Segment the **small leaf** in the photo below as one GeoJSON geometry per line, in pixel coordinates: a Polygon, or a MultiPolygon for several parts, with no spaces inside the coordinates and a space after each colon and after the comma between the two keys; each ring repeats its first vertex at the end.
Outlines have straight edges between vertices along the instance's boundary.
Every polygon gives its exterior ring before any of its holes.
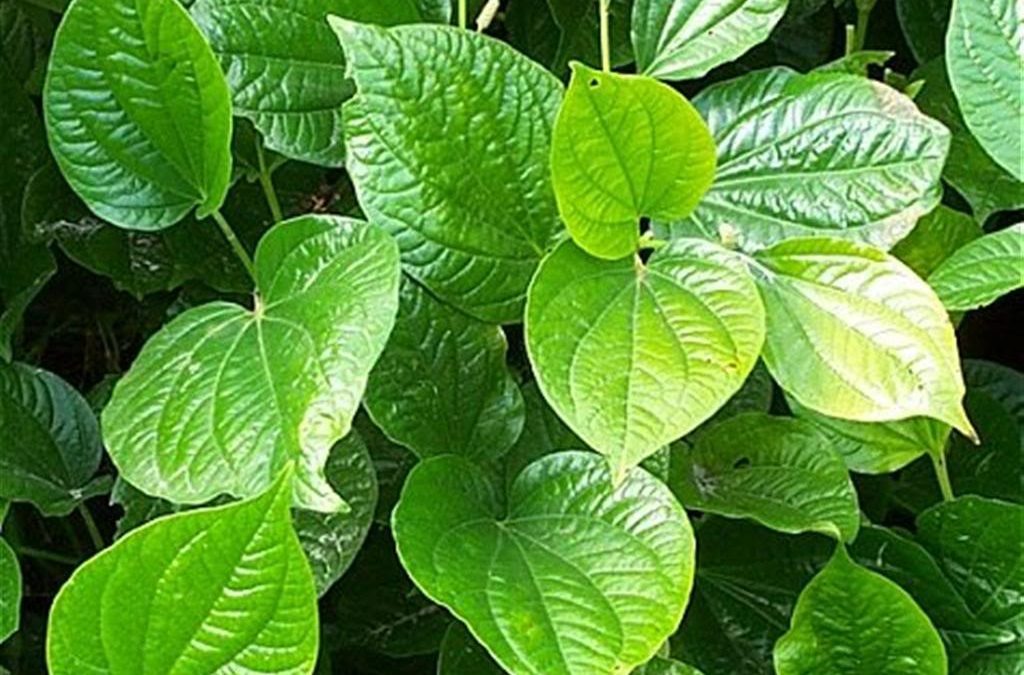
{"type": "Polygon", "coordinates": [[[700,78],[716,66],[735,60],[754,46],[765,40],[786,11],[788,0],[728,0],[710,3],[699,0],[635,0],[632,21],[632,36],[639,72],[661,79],[676,80],[700,78]]]}
{"type": "Polygon", "coordinates": [[[0,538],[0,644],[19,629],[22,594],[22,577],[17,558],[14,552],[4,539],[0,538]]]}
{"type": "Polygon", "coordinates": [[[687,433],[708,418],[738,390],[754,366],[763,343],[764,318],[755,288],[735,253],[701,240],[678,240],[656,252],[646,264],[626,258],[612,262],[590,257],[571,242],[564,242],[544,260],[531,287],[525,329],[527,347],[540,389],[549,403],[574,432],[609,459],[616,480],[654,451],[687,433]]]}
{"type": "Polygon", "coordinates": [[[853,563],[841,544],[831,561],[810,583],[801,594],[792,619],[790,630],[775,644],[774,661],[778,675],[802,675],[880,673],[888,675],[946,675],[947,659],[941,640],[927,616],[906,592],[890,580],[853,563]]]}
{"type": "Polygon", "coordinates": [[[968,243],[956,251],[940,265],[928,278],[928,282],[949,311],[966,311],[988,305],[1000,297],[1024,286],[1024,222],[1012,226],[968,243]]]}
{"type": "Polygon", "coordinates": [[[957,250],[983,235],[983,231],[979,223],[968,215],[941,205],[919,221],[913,231],[891,250],[892,254],[910,267],[920,278],[927,278],[940,264],[957,250]]]}
{"type": "Polygon", "coordinates": [[[154,672],[244,672],[311,673],[316,659],[318,638],[316,595],[313,579],[290,523],[290,469],[264,494],[247,501],[165,517],[134,531],[78,568],[56,597],[49,619],[47,661],[53,675],[79,675],[84,672],[123,674],[154,672]]]}
{"type": "Polygon", "coordinates": [[[400,558],[419,587],[462,619],[505,669],[514,673],[575,673],[623,672],[648,660],[678,625],[688,598],[693,572],[694,543],[687,516],[664,485],[642,470],[633,470],[619,488],[612,490],[608,469],[599,456],[581,452],[563,452],[542,458],[525,469],[511,486],[505,511],[499,493],[481,470],[458,456],[437,457],[421,462],[411,474],[392,520],[400,558]]]}
{"type": "Polygon", "coordinates": [[[571,81],[556,121],[552,143],[552,178],[560,214],[577,244],[591,255],[614,260],[635,252],[638,247],[640,218],[677,219],[689,216],[712,182],[715,169],[715,147],[705,124],[689,102],[671,88],[649,77],[604,73],[573,62],[571,81]]]}
{"type": "Polygon", "coordinates": [[[324,479],[323,466],[334,443],[347,434],[371,368],[383,349],[397,310],[399,271],[395,243],[377,227],[340,217],[308,215],[278,224],[261,241],[254,258],[258,291],[255,311],[227,302],[213,302],[182,313],[148,341],[130,370],[118,384],[102,418],[109,453],[127,481],[151,495],[180,503],[201,504],[220,494],[250,496],[266,489],[273,474],[291,460],[296,460],[295,505],[323,512],[339,511],[345,505],[324,479]]]}
{"type": "Polygon", "coordinates": [[[51,149],[69,184],[96,215],[128,229],[157,230],[180,221],[195,206],[200,218],[220,208],[228,189],[231,171],[231,106],[229,90],[210,47],[177,0],[151,0],[141,4],[126,0],[74,0],[65,14],[57,33],[44,90],[44,108],[51,149]]]}

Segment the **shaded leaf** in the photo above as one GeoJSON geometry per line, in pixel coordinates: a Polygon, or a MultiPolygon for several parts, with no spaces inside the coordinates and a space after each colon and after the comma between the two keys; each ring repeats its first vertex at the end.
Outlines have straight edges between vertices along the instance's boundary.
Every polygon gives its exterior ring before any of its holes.
{"type": "Polygon", "coordinates": [[[954,252],[983,234],[983,230],[977,222],[968,215],[941,205],[919,221],[913,231],[891,250],[891,254],[906,264],[920,277],[926,278],[945,260],[954,252]]]}
{"type": "Polygon", "coordinates": [[[0,538],[0,644],[17,631],[20,623],[20,617],[22,594],[22,578],[19,564],[14,552],[4,539],[0,538]]]}

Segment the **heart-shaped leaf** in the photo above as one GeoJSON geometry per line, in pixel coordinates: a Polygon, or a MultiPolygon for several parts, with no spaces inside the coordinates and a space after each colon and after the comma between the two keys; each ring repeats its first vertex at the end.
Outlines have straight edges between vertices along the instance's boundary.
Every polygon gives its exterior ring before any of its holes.
{"type": "Polygon", "coordinates": [[[987,305],[1004,295],[1024,286],[1024,223],[1020,223],[972,241],[955,252],[941,264],[928,278],[929,283],[949,311],[966,311],[987,305]]]}
{"type": "Polygon", "coordinates": [[[19,564],[14,552],[4,539],[0,538],[0,644],[17,631],[20,623],[20,615],[22,595],[22,578],[19,564]]]}
{"type": "Polygon", "coordinates": [[[943,421],[973,438],[974,432],[962,406],[964,387],[953,328],[943,306],[929,286],[898,261],[872,246],[830,238],[802,238],[780,243],[755,255],[752,267],[766,307],[768,329],[763,359],[779,384],[803,406],[832,417],[860,421],[892,421],[921,415],[943,421]]]}
{"type": "Polygon", "coordinates": [[[481,319],[495,323],[520,321],[528,283],[543,254],[561,228],[548,170],[551,130],[563,90],[559,82],[539,65],[489,37],[448,27],[426,26],[383,28],[331,18],[331,24],[338,34],[358,93],[344,105],[347,165],[364,213],[398,239],[405,270],[444,300],[481,319]]]}
{"type": "Polygon", "coordinates": [[[333,443],[347,434],[369,372],[383,348],[394,321],[400,275],[395,244],[383,231],[362,222],[331,216],[305,216],[279,224],[263,238],[255,254],[255,271],[258,291],[254,311],[226,302],[215,302],[183,312],[149,340],[116,389],[102,419],[107,448],[125,479],[146,492],[178,503],[201,504],[220,494],[249,496],[265,490],[273,475],[290,460],[296,460],[295,505],[327,513],[343,508],[343,502],[324,479],[323,468],[333,443]]]}
{"type": "Polygon", "coordinates": [[[96,214],[122,228],[154,230],[176,223],[196,206],[199,218],[218,210],[227,192],[231,171],[231,105],[229,91],[217,61],[198,28],[177,0],[75,0],[67,9],[56,36],[44,91],[44,108],[51,149],[69,184],[96,214]]]}
{"type": "Polygon", "coordinates": [[[630,258],[608,261],[592,258],[571,242],[564,242],[544,260],[531,287],[525,328],[528,351],[542,393],[559,415],[589,445],[609,458],[615,480],[656,450],[687,433],[710,416],[738,390],[755,364],[764,340],[764,314],[752,282],[737,255],[706,241],[678,239],[654,254],[646,264],[630,258]]]}
{"type": "Polygon", "coordinates": [[[291,525],[290,469],[264,494],[248,501],[164,517],[131,533],[78,568],[58,594],[50,614],[47,647],[47,661],[53,675],[79,675],[85,672],[125,675],[147,672],[265,672],[298,674],[311,673],[317,656],[318,628],[315,584],[291,525]]]}
{"type": "Polygon", "coordinates": [[[665,486],[641,469],[634,470],[618,488],[612,489],[607,466],[598,456],[580,451],[551,454],[528,466],[513,483],[505,500],[483,471],[461,457],[435,457],[419,464],[411,473],[392,521],[400,558],[414,580],[426,594],[452,610],[510,673],[578,674],[624,672],[650,659],[680,621],[689,593],[693,571],[694,539],[685,513],[665,486]]]}

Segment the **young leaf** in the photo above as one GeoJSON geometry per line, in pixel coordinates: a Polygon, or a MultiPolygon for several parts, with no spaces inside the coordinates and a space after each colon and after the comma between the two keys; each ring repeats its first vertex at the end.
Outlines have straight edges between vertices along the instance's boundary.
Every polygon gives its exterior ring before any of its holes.
{"type": "Polygon", "coordinates": [[[49,619],[47,661],[53,675],[79,675],[84,672],[123,674],[151,672],[243,672],[312,673],[318,642],[316,595],[313,579],[290,523],[291,473],[289,469],[262,495],[243,502],[164,517],[133,532],[77,569],[56,597],[49,619]]]}
{"type": "Polygon", "coordinates": [[[950,256],[928,277],[928,282],[949,311],[965,311],[988,305],[1000,297],[1024,286],[1024,222],[1012,226],[968,243],[950,256]]]}
{"type": "Polygon", "coordinates": [[[507,341],[500,327],[480,322],[439,301],[416,283],[405,278],[401,286],[399,310],[396,324],[383,353],[370,375],[364,403],[371,417],[391,439],[409,448],[421,458],[442,454],[458,454],[478,460],[499,458],[510,448],[521,433],[524,417],[522,396],[505,363],[507,341]]]}
{"type": "Polygon", "coordinates": [[[548,166],[551,130],[563,90],[559,82],[536,64],[489,37],[441,26],[383,28],[330,18],[338,34],[358,93],[344,105],[347,165],[365,214],[397,238],[405,270],[446,302],[491,323],[520,321],[528,282],[560,227],[548,166]]]}
{"type": "Polygon", "coordinates": [[[857,536],[860,520],[857,496],[843,461],[830,447],[830,439],[811,424],[796,419],[749,413],[736,416],[699,435],[695,445],[672,459],[682,465],[671,485],[687,507],[731,517],[751,518],[766,526],[786,533],[817,532],[834,537],[840,541],[851,541],[857,536]]]}
{"type": "Polygon", "coordinates": [[[107,477],[94,478],[104,452],[96,419],[87,403],[75,389],[54,374],[19,363],[10,364],[0,363],[0,451],[0,498],[30,502],[47,516],[65,515],[85,499],[110,489],[107,477]]]}
{"type": "Polygon", "coordinates": [[[885,673],[889,675],[946,675],[947,659],[941,640],[930,620],[906,592],[887,578],[856,565],[840,544],[829,564],[814,578],[801,594],[794,612],[790,629],[775,645],[774,662],[778,675],[857,675],[863,673],[885,673]]]}
{"type": "Polygon", "coordinates": [[[677,219],[689,216],[712,182],[715,169],[715,147],[706,125],[688,101],[671,88],[649,77],[604,73],[573,62],[571,81],[556,121],[552,140],[551,173],[560,214],[576,244],[592,255],[611,260],[635,253],[640,236],[639,217],[677,219]]]}
{"type": "Polygon", "coordinates": [[[965,213],[940,205],[928,215],[919,220],[913,231],[891,250],[891,254],[903,262],[922,278],[927,278],[940,264],[957,250],[985,234],[978,222],[965,213]]]}
{"type": "Polygon", "coordinates": [[[701,77],[714,67],[734,60],[751,48],[765,40],[786,11],[788,0],[727,0],[723,2],[703,2],[699,0],[635,0],[632,21],[632,36],[638,71],[653,77],[670,80],[695,79],[701,77]]]}
{"type": "Polygon", "coordinates": [[[200,504],[220,494],[248,496],[264,491],[275,473],[290,460],[296,460],[295,505],[322,512],[337,511],[345,506],[325,480],[322,469],[333,443],[347,434],[370,370],[384,346],[397,310],[399,272],[396,245],[384,232],[367,224],[339,217],[310,215],[280,223],[263,238],[255,254],[255,270],[258,293],[254,311],[226,302],[215,302],[183,312],[147,342],[131,369],[118,384],[102,418],[107,448],[124,478],[147,493],[180,503],[200,504]]]}
{"type": "Polygon", "coordinates": [[[647,456],[695,428],[723,405],[741,386],[755,364],[764,340],[764,314],[753,284],[736,255],[707,241],[678,239],[654,254],[646,264],[629,258],[609,262],[590,257],[571,242],[565,242],[544,259],[531,287],[525,326],[527,348],[541,391],[556,412],[588,445],[608,457],[616,481],[647,456]]]}
{"type": "Polygon", "coordinates": [[[908,97],[878,82],[853,75],[833,73],[798,74],[783,67],[754,73],[705,89],[693,102],[711,129],[718,151],[718,169],[713,186],[688,220],[666,226],[675,234],[699,232],[714,239],[733,238],[746,250],[758,249],[795,236],[828,235],[867,242],[887,250],[909,232],[918,218],[935,208],[941,196],[940,175],[949,145],[949,134],[943,126],[921,114],[908,97]]]}
{"type": "Polygon", "coordinates": [[[210,47],[177,0],[150,0],[142,4],[125,0],[73,0],[57,32],[44,90],[44,109],[51,150],[69,184],[98,216],[129,229],[157,230],[180,221],[194,206],[200,218],[217,210],[225,198],[231,174],[231,104],[228,88],[210,47]]]}
{"type": "Polygon", "coordinates": [[[436,457],[423,462],[411,473],[392,521],[400,558],[418,586],[464,621],[504,668],[511,672],[577,673],[624,672],[648,660],[681,620],[692,582],[694,542],[686,514],[665,486],[641,469],[632,471],[619,488],[612,489],[607,465],[594,453],[564,452],[542,458],[525,469],[510,487],[505,510],[497,489],[480,469],[458,456],[436,457]]]}
{"type": "Polygon", "coordinates": [[[20,617],[22,594],[22,576],[16,555],[4,539],[0,538],[0,644],[17,631],[20,623],[20,617]]]}
{"type": "Polygon", "coordinates": [[[928,285],[898,261],[879,250],[863,244],[830,238],[801,238],[778,244],[757,254],[752,268],[766,308],[767,332],[764,360],[777,381],[799,404],[828,416],[857,421],[891,421],[924,415],[944,422],[973,437],[974,433],[962,407],[964,389],[953,328],[943,306],[928,285]]]}
{"type": "Polygon", "coordinates": [[[1019,121],[1024,113],[1020,93],[1024,88],[1024,8],[1018,0],[953,0],[949,27],[946,36],[946,55],[949,78],[967,126],[991,158],[1019,181],[1024,181],[1024,152],[1019,121]]]}

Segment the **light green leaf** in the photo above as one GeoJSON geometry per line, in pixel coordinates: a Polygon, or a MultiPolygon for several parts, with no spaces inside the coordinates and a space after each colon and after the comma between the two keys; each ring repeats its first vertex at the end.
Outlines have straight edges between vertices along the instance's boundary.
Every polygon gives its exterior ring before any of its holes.
{"type": "Polygon", "coordinates": [[[74,388],[52,373],[19,363],[9,364],[0,363],[0,451],[0,497],[13,501],[28,501],[48,516],[66,515],[85,499],[110,489],[107,477],[94,478],[102,457],[103,450],[96,418],[86,402],[74,388]]]}
{"type": "Polygon", "coordinates": [[[909,594],[887,578],[865,569],[852,562],[843,547],[839,545],[832,560],[810,583],[800,595],[789,630],[775,645],[774,662],[778,675],[857,675],[869,673],[884,673],[888,675],[946,675],[947,659],[941,640],[931,622],[909,594]]]}
{"type": "Polygon", "coordinates": [[[940,265],[928,278],[928,282],[949,311],[965,311],[988,305],[1000,297],[1024,286],[1024,222],[1012,226],[968,243],[956,251],[940,265]]]}
{"type": "Polygon", "coordinates": [[[705,123],[687,100],[671,88],[649,77],[604,73],[573,62],[571,81],[556,121],[552,144],[551,171],[559,212],[575,242],[591,255],[614,260],[635,252],[638,248],[640,216],[675,220],[689,216],[714,179],[715,147],[705,123]]]}
{"type": "Polygon", "coordinates": [[[693,667],[678,661],[671,659],[656,657],[651,660],[639,668],[633,671],[633,675],[702,675],[702,673],[693,667]]]}
{"type": "Polygon", "coordinates": [[[783,67],[754,73],[705,89],[693,102],[711,129],[718,151],[718,168],[714,185],[688,220],[659,227],[679,236],[699,232],[711,238],[733,240],[746,250],[755,250],[794,236],[827,235],[868,242],[886,250],[910,232],[918,218],[935,208],[941,196],[940,175],[949,145],[949,133],[943,126],[921,114],[910,99],[884,84],[857,76],[834,73],[798,74],[783,67]]]}
{"type": "Polygon", "coordinates": [[[364,403],[375,423],[393,440],[409,448],[421,458],[442,454],[458,454],[477,460],[498,459],[514,444],[522,429],[524,418],[523,402],[518,388],[505,363],[507,341],[500,327],[478,321],[439,301],[415,282],[405,278],[401,286],[398,318],[385,349],[369,378],[364,403]]]}
{"type": "Polygon", "coordinates": [[[672,461],[682,463],[679,479],[673,481],[672,486],[687,507],[726,516],[750,518],[766,526],[786,533],[819,532],[843,541],[852,541],[856,536],[860,521],[857,496],[843,461],[830,447],[830,439],[811,424],[800,420],[748,412],[732,418],[699,435],[694,446],[676,454],[672,461]]]}
{"type": "Polygon", "coordinates": [[[942,205],[918,221],[913,231],[891,250],[892,254],[906,264],[920,277],[926,278],[947,258],[958,249],[983,235],[983,230],[976,220],[965,214],[942,205]]]}
{"type": "Polygon", "coordinates": [[[851,53],[815,68],[813,72],[822,73],[827,73],[831,72],[857,75],[868,78],[870,66],[881,67],[895,55],[894,51],[871,50],[864,50],[851,53]]]}
{"type": "Polygon", "coordinates": [[[464,625],[454,621],[447,631],[442,642],[438,659],[437,675],[502,675],[506,672],[498,665],[483,646],[478,642],[464,625]]]}
{"type": "Polygon", "coordinates": [[[661,79],[675,80],[699,78],[716,66],[733,61],[754,46],[766,40],[787,9],[788,0],[729,0],[713,2],[698,0],[635,0],[632,21],[632,37],[639,72],[661,79]]]}
{"type": "Polygon", "coordinates": [[[291,485],[288,469],[266,493],[248,501],[164,517],[134,531],[78,568],[56,597],[49,619],[47,661],[53,675],[80,675],[85,672],[131,675],[144,672],[243,672],[312,673],[318,646],[318,622],[314,581],[290,523],[291,485]]]}
{"type": "Polygon", "coordinates": [[[339,35],[358,94],[344,105],[348,168],[364,213],[398,239],[405,270],[445,301],[487,322],[520,322],[528,283],[542,256],[561,229],[548,169],[551,131],[563,89],[558,81],[539,65],[489,37],[448,27],[432,26],[382,28],[331,18],[332,26],[339,35]]]}
{"type": "Polygon", "coordinates": [[[22,595],[22,578],[19,564],[14,552],[4,539],[0,538],[0,644],[17,631],[20,623],[20,614],[22,595]]]}
{"type": "Polygon", "coordinates": [[[528,351],[540,389],[555,411],[588,445],[608,457],[615,480],[659,448],[689,432],[719,409],[741,386],[755,364],[764,340],[764,315],[753,284],[735,253],[701,240],[677,240],[655,253],[646,264],[629,258],[609,262],[590,257],[569,241],[562,244],[544,260],[530,289],[525,330],[528,351]]]}
{"type": "Polygon", "coordinates": [[[953,0],[949,27],[946,36],[946,55],[949,78],[967,126],[992,159],[1020,181],[1024,181],[1024,149],[1022,143],[1020,120],[1024,114],[1021,93],[1024,89],[1024,8],[1018,0],[953,0]]]}
{"type": "Polygon", "coordinates": [[[124,478],[149,494],[180,503],[200,504],[220,494],[248,496],[264,491],[275,473],[290,460],[296,461],[295,505],[323,512],[339,511],[345,505],[324,479],[323,468],[333,443],[347,434],[369,372],[384,346],[397,310],[399,271],[395,244],[384,232],[367,224],[339,217],[311,215],[280,223],[263,238],[255,254],[257,290],[255,311],[227,302],[213,302],[182,313],[147,342],[130,370],[118,384],[101,420],[109,452],[124,478]]]}
{"type": "Polygon", "coordinates": [[[974,432],[962,408],[964,389],[953,328],[944,308],[928,285],[895,259],[871,246],[830,238],[802,238],[778,244],[756,255],[752,268],[767,311],[767,334],[764,359],[775,380],[800,404],[825,415],[862,422],[891,421],[923,415],[940,420],[973,437],[974,432]]]}
{"type": "Polygon", "coordinates": [[[943,54],[945,48],[944,39],[947,30],[952,0],[895,0],[896,12],[904,36],[912,53],[919,63],[924,63],[943,54]]]}
{"type": "Polygon", "coordinates": [[[231,172],[231,106],[229,90],[210,47],[177,0],[150,0],[142,4],[127,0],[73,0],[57,32],[44,90],[44,109],[51,150],[69,184],[98,216],[129,229],[156,230],[178,222],[195,206],[201,218],[220,208],[227,191],[231,172]]]}
{"type": "Polygon", "coordinates": [[[685,513],[664,485],[641,469],[636,469],[613,491],[607,466],[597,455],[581,452],[563,452],[542,458],[525,469],[510,487],[505,510],[499,492],[482,471],[458,456],[431,458],[412,471],[392,521],[400,558],[419,587],[462,619],[505,669],[513,673],[573,674],[627,671],[651,658],[682,618],[692,580],[695,542],[685,513]]]}

